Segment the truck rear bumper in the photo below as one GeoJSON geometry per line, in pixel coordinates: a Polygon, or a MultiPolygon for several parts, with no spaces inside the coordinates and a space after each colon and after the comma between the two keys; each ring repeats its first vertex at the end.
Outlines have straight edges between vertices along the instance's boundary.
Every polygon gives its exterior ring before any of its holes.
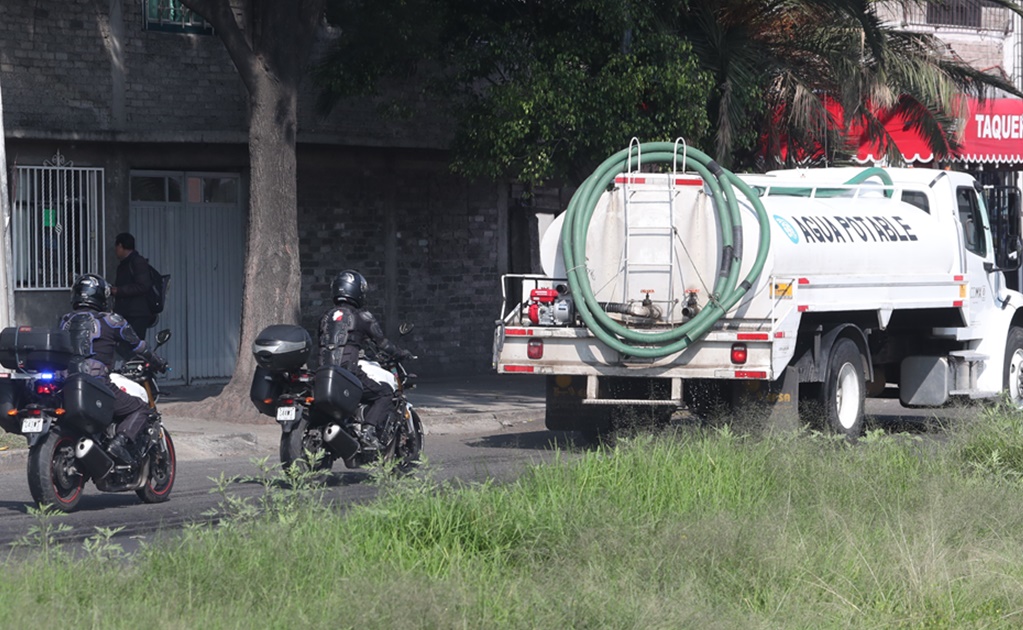
{"type": "Polygon", "coordinates": [[[772,380],[776,378],[772,365],[774,344],[768,333],[750,332],[714,331],[680,352],[654,359],[645,359],[626,356],[609,348],[583,328],[545,327],[518,328],[514,327],[500,328],[495,332],[494,367],[498,373],[528,373],[554,375],[607,376],[688,379],[772,380]],[[741,362],[736,360],[737,355],[745,358],[741,362]]]}

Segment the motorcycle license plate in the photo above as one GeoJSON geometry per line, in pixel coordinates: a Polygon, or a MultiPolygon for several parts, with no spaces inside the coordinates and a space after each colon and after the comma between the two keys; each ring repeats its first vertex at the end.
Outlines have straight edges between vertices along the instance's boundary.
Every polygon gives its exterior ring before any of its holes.
{"type": "Polygon", "coordinates": [[[42,431],[43,421],[42,417],[27,417],[22,419],[22,427],[21,429],[22,433],[34,433],[42,431]]]}
{"type": "Polygon", "coordinates": [[[279,407],[277,410],[276,417],[277,421],[282,422],[295,420],[297,416],[296,411],[296,407],[279,407]]]}

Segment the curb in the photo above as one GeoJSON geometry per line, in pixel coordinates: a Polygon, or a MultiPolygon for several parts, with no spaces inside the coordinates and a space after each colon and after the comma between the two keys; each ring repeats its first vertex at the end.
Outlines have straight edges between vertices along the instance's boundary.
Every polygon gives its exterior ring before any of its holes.
{"type": "Polygon", "coordinates": [[[429,435],[446,435],[472,433],[499,430],[530,422],[543,417],[542,411],[537,415],[521,409],[491,412],[461,413],[445,412],[432,409],[423,409],[417,408],[424,426],[424,434],[429,435]]]}
{"type": "Polygon", "coordinates": [[[19,467],[23,469],[27,466],[28,452],[28,448],[18,448],[5,451],[0,451],[0,470],[10,470],[19,467]]]}

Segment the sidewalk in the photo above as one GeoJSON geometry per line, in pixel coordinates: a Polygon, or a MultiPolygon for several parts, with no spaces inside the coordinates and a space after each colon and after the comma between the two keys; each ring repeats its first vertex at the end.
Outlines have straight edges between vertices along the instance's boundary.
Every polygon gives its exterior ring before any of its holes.
{"type": "MultiPolygon", "coordinates": [[[[427,436],[491,431],[544,417],[544,377],[531,375],[502,375],[486,373],[467,377],[420,378],[408,397],[422,419],[427,436]]],[[[257,456],[267,456],[276,461],[281,430],[273,419],[262,415],[263,423],[232,422],[222,419],[195,416],[196,403],[219,394],[222,385],[166,387],[161,395],[160,406],[165,423],[174,441],[179,461],[210,459],[247,452],[257,456]]],[[[0,468],[24,466],[28,449],[14,449],[0,453],[0,468]]]]}

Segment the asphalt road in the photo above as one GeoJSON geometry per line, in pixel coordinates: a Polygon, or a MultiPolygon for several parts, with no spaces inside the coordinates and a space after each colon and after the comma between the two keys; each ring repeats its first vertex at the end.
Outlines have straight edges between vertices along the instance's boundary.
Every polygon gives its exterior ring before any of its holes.
{"type": "MultiPolygon", "coordinates": [[[[97,528],[123,528],[114,540],[128,551],[134,550],[140,543],[175,534],[186,524],[210,522],[219,518],[209,513],[220,511],[223,499],[216,491],[218,478],[249,477],[261,473],[257,459],[268,457],[270,465],[276,463],[278,432],[263,431],[254,443],[251,434],[241,433],[234,439],[221,437],[209,450],[210,457],[202,458],[199,443],[184,436],[176,439],[179,448],[178,473],[171,499],[162,504],[143,504],[134,493],[101,493],[90,483],[75,512],[58,517],[54,522],[71,528],[59,534],[58,540],[72,545],[97,534],[97,528]]],[[[428,461],[419,474],[428,474],[436,481],[480,482],[491,478],[501,480],[513,479],[530,463],[550,460],[553,446],[572,450],[570,435],[547,432],[541,421],[533,420],[495,430],[455,434],[427,435],[425,453],[428,461]]],[[[28,512],[34,505],[28,489],[24,466],[8,465],[0,469],[0,548],[25,538],[37,518],[28,512]]],[[[343,504],[371,499],[378,491],[365,471],[345,469],[342,462],[337,462],[326,483],[326,499],[343,504]]],[[[257,497],[262,490],[260,483],[249,481],[228,483],[228,490],[234,497],[257,497]]]]}

